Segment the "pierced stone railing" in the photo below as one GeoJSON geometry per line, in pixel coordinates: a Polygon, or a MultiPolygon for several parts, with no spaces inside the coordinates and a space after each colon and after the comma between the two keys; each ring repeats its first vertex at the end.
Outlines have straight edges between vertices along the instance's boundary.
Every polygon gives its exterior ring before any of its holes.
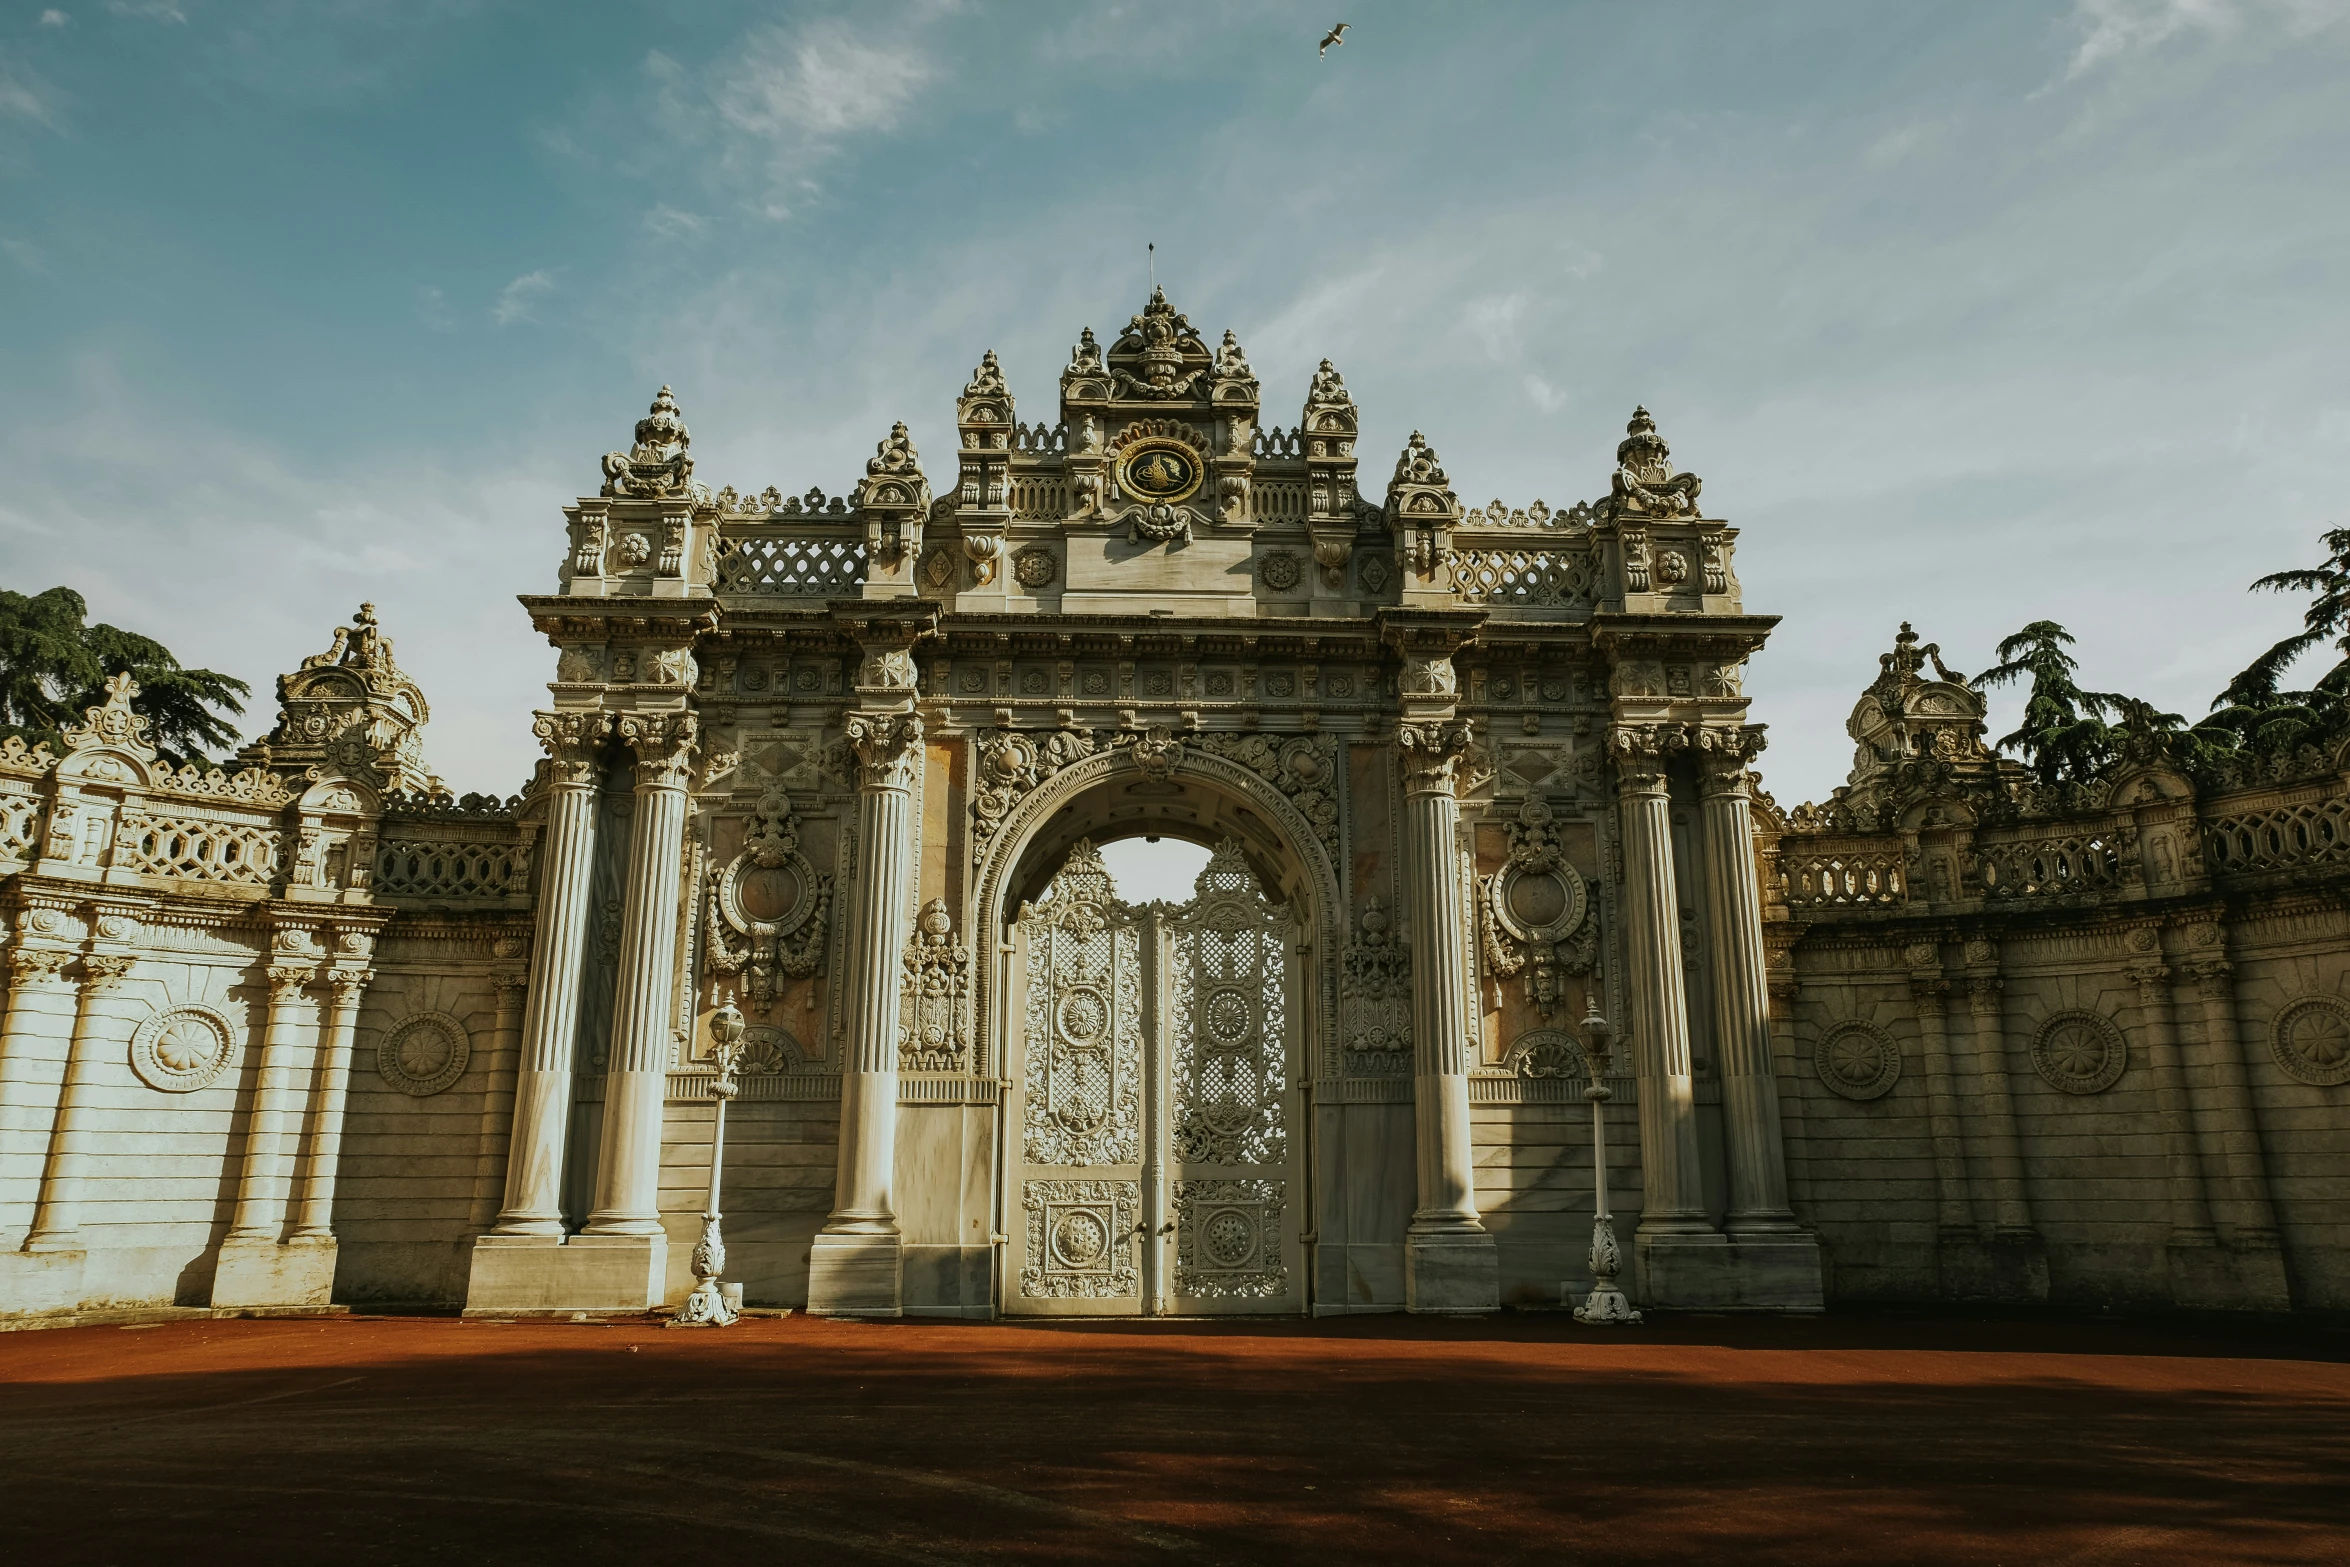
{"type": "Polygon", "coordinates": [[[282,827],[273,820],[254,821],[195,814],[168,814],[144,807],[124,811],[116,827],[112,866],[139,874],[218,885],[264,887],[276,880],[284,864],[282,827]]]}
{"type": "Polygon", "coordinates": [[[1304,483],[1292,480],[1268,480],[1258,477],[1251,486],[1250,505],[1257,520],[1277,522],[1303,521],[1307,514],[1307,488],[1304,483]]]}
{"type": "Polygon", "coordinates": [[[2088,830],[2076,833],[2008,841],[1977,841],[1974,847],[1975,877],[1984,897],[1994,900],[2041,899],[2094,895],[2119,886],[2121,878],[2120,857],[2113,838],[2102,831],[2088,830]]]}
{"type": "Polygon", "coordinates": [[[1014,424],[1009,450],[1016,453],[1035,455],[1052,455],[1066,453],[1068,432],[1065,424],[1047,425],[1041,422],[1032,425],[1014,424]]]}
{"type": "Polygon", "coordinates": [[[842,528],[819,531],[768,524],[727,527],[721,539],[715,590],[720,594],[847,595],[859,592],[867,574],[866,550],[861,533],[842,528]]]}
{"type": "Polygon", "coordinates": [[[38,852],[45,808],[43,799],[28,788],[12,787],[13,781],[0,781],[0,862],[23,862],[35,858],[38,852]]]}
{"type": "Polygon", "coordinates": [[[1059,521],[1067,517],[1069,509],[1069,488],[1066,480],[1057,477],[1017,476],[1011,480],[1010,510],[1014,516],[1026,520],[1059,521]]]}
{"type": "Polygon", "coordinates": [[[2259,810],[2233,812],[2205,823],[2206,844],[2211,867],[2222,874],[2266,871],[2350,862],[2350,797],[2338,796],[2328,799],[2280,805],[2259,810]]]}
{"type": "Polygon", "coordinates": [[[1503,607],[1589,607],[1598,600],[1597,561],[1588,548],[1473,547],[1456,544],[1452,557],[1453,591],[1467,603],[1503,607]]]}
{"type": "Polygon", "coordinates": [[[1786,836],[1780,840],[1778,881],[1782,899],[1792,909],[1853,908],[1891,908],[1907,903],[1907,887],[1900,844],[1817,844],[1786,836]]]}
{"type": "Polygon", "coordinates": [[[1277,426],[1261,427],[1256,430],[1252,440],[1252,455],[1259,460],[1295,459],[1303,456],[1304,444],[1302,429],[1294,428],[1285,431],[1277,426]]]}

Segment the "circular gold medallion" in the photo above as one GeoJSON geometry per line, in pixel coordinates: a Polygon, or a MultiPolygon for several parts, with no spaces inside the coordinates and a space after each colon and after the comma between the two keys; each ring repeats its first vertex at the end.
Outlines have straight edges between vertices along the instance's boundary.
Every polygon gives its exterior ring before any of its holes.
{"type": "Polygon", "coordinates": [[[1127,494],[1144,501],[1163,504],[1181,501],[1196,492],[1203,478],[1203,465],[1197,452],[1185,442],[1170,436],[1153,436],[1136,441],[1121,453],[1117,469],[1118,484],[1127,494]]]}

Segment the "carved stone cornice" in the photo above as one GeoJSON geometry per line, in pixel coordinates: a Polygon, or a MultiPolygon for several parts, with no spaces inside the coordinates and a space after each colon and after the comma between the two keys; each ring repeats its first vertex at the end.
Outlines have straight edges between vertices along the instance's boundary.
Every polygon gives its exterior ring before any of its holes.
{"type": "Polygon", "coordinates": [[[556,784],[587,785],[595,782],[599,756],[611,732],[611,716],[598,711],[541,711],[534,715],[533,732],[550,757],[550,780],[556,784]]]}
{"type": "Polygon", "coordinates": [[[1702,795],[1707,798],[1745,795],[1751,763],[1766,747],[1767,737],[1761,725],[1732,727],[1700,726],[1691,737],[1691,746],[1699,763],[1702,795]]]}
{"type": "Polygon", "coordinates": [[[850,714],[844,724],[847,740],[858,760],[860,789],[910,791],[920,763],[924,727],[920,717],[912,713],[859,713],[850,714]]]}
{"type": "Polygon", "coordinates": [[[1662,795],[1671,758],[1689,746],[1688,731],[1684,725],[1665,723],[1615,725],[1607,733],[1608,754],[1616,767],[1621,790],[1628,795],[1662,795]]]}
{"type": "Polygon", "coordinates": [[[636,756],[636,787],[685,789],[690,774],[692,758],[699,739],[698,718],[689,712],[621,714],[613,723],[617,736],[636,756]]]}
{"type": "Polygon", "coordinates": [[[1465,721],[1435,721],[1399,724],[1396,737],[1397,751],[1402,763],[1406,794],[1411,795],[1438,793],[1449,795],[1455,791],[1457,765],[1474,740],[1472,723],[1465,721]]]}

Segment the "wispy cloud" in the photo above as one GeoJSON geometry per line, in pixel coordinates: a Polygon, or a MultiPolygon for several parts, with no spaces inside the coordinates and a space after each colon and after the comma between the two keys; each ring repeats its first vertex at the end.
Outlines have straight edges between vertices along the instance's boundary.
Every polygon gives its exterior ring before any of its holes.
{"type": "Polygon", "coordinates": [[[660,237],[673,239],[698,237],[708,228],[708,221],[700,215],[663,204],[657,204],[643,216],[642,225],[648,232],[660,237]]]}
{"type": "Polygon", "coordinates": [[[31,242],[19,237],[0,239],[0,251],[26,271],[38,276],[48,276],[48,269],[38,250],[31,242]]]}
{"type": "Polygon", "coordinates": [[[443,290],[434,286],[418,286],[414,292],[414,304],[416,319],[430,330],[441,332],[454,331],[456,323],[447,306],[443,290]]]}
{"type": "Polygon", "coordinates": [[[44,27],[59,28],[68,25],[69,17],[64,11],[53,8],[42,11],[37,24],[44,27]]]}
{"type": "Polygon", "coordinates": [[[680,137],[721,143],[724,168],[756,187],[755,204],[770,218],[783,218],[814,189],[817,173],[854,138],[896,130],[919,94],[941,74],[904,21],[865,34],[840,18],[795,25],[764,25],[750,29],[728,52],[727,62],[710,73],[697,73],[659,51],[648,55],[644,67],[659,85],[658,115],[680,137]]]}
{"type": "Polygon", "coordinates": [[[4,60],[0,60],[0,117],[25,120],[53,130],[58,128],[55,105],[49,89],[39,79],[4,60]]]}
{"type": "Polygon", "coordinates": [[[493,323],[500,327],[537,320],[534,312],[536,303],[556,286],[552,275],[544,268],[516,277],[501,290],[490,312],[493,323]]]}
{"type": "Polygon", "coordinates": [[[107,10],[115,15],[185,25],[188,19],[177,0],[107,0],[107,10]]]}
{"type": "Polygon", "coordinates": [[[2293,34],[2307,34],[2350,20],[2350,0],[2075,0],[2074,22],[2082,37],[2067,65],[2066,80],[2077,79],[2122,56],[2158,46],[2184,34],[2197,33],[2215,37],[2229,35],[2255,22],[2277,23],[2293,34]]]}

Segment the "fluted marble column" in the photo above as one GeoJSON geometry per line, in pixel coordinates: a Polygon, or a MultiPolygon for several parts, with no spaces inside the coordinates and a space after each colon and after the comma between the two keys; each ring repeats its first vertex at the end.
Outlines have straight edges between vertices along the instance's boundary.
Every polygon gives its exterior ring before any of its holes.
{"type": "Polygon", "coordinates": [[[1669,759],[1686,745],[1686,730],[1671,724],[1620,725],[1609,734],[1609,749],[1617,769],[1621,816],[1627,970],[1624,989],[1630,1002],[1634,1056],[1638,1073],[1644,1197],[1635,1244],[1661,1239],[1719,1240],[1703,1204],[1691,1047],[1667,777],[1669,759]]]}
{"type": "Polygon", "coordinates": [[[76,1251],[85,1246],[80,1230],[83,1180],[88,1166],[96,1093],[103,1074],[99,1059],[107,1012],[104,999],[114,994],[135,960],[127,955],[92,954],[82,958],[79,1002],[56,1124],[32,1229],[23,1249],[30,1251],[76,1251]]]}
{"type": "Polygon", "coordinates": [[[590,905],[602,752],[611,724],[607,714],[538,713],[533,729],[550,756],[551,787],[523,1027],[522,1059],[516,1078],[513,1123],[506,1167],[504,1205],[495,1225],[496,1235],[558,1238],[564,1233],[560,1197],[570,1114],[583,961],[594,912],[590,905]]]}
{"type": "Polygon", "coordinates": [[[1726,1228],[1734,1234],[1798,1234],[1787,1194],[1786,1168],[1771,1043],[1766,968],[1748,786],[1748,764],[1765,744],[1760,728],[1702,730],[1697,737],[1702,769],[1702,812],[1717,1051],[1722,1077],[1730,1193],[1726,1228]]]}
{"type": "Polygon", "coordinates": [[[845,733],[858,761],[859,783],[856,829],[858,891],[845,971],[850,1003],[850,1024],[843,1070],[835,1206],[811,1251],[810,1310],[819,1312],[894,1315],[901,1309],[900,1240],[893,1193],[897,1108],[897,1061],[903,953],[911,910],[911,882],[917,837],[912,816],[912,794],[924,756],[922,719],[910,712],[859,712],[848,717],[845,733]]]}
{"type": "Polygon", "coordinates": [[[1467,916],[1460,890],[1456,769],[1473,736],[1467,722],[1440,720],[1399,726],[1397,738],[1404,788],[1402,897],[1410,919],[1414,979],[1411,987],[1415,1052],[1415,1119],[1418,1204],[1407,1236],[1412,1311],[1490,1310],[1498,1304],[1498,1261],[1476,1203],[1467,1085],[1478,1024],[1471,976],[1467,970],[1467,916]]]}
{"type": "Polygon", "coordinates": [[[620,739],[636,753],[635,798],[603,1123],[594,1205],[582,1237],[633,1237],[664,1241],[658,1205],[658,1176],[663,1108],[674,1035],[676,946],[689,762],[697,739],[697,720],[689,713],[622,715],[615,725],[620,739]]]}
{"type": "Polygon", "coordinates": [[[338,968],[328,972],[329,1003],[312,1097],[314,1110],[309,1146],[304,1160],[302,1193],[292,1241],[322,1246],[333,1242],[332,1218],[356,1022],[369,977],[365,968],[338,968]]]}

